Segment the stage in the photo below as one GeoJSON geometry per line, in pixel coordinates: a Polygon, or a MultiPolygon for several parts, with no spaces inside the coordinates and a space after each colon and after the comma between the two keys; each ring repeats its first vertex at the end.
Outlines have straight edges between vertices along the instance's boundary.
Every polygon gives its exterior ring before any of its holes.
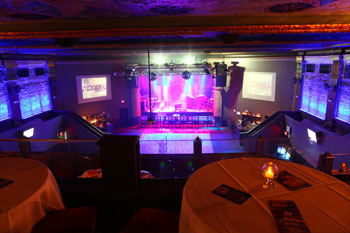
{"type": "Polygon", "coordinates": [[[193,140],[198,137],[202,140],[202,153],[232,153],[243,152],[243,148],[240,146],[239,139],[239,131],[233,132],[231,129],[222,127],[184,128],[144,128],[132,127],[128,128],[123,128],[116,131],[115,134],[122,135],[140,135],[140,154],[193,154],[193,140]]]}

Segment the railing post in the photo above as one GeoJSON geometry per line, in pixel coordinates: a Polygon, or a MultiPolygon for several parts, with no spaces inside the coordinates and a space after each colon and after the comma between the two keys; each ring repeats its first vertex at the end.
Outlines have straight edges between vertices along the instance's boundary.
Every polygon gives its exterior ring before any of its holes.
{"type": "Polygon", "coordinates": [[[201,163],[202,155],[202,140],[198,137],[193,141],[194,151],[194,164],[193,162],[194,168],[195,170],[199,168],[201,163]]]}
{"type": "Polygon", "coordinates": [[[198,136],[194,141],[194,157],[198,158],[202,157],[202,141],[198,136]]]}
{"type": "MultiPolygon", "coordinates": [[[[32,152],[31,147],[31,142],[29,141],[25,141],[19,140],[18,143],[19,151],[20,153],[25,155],[26,154],[30,154],[32,152]]],[[[30,139],[28,138],[23,135],[23,131],[18,131],[17,133],[17,137],[20,139],[30,139]]]]}
{"type": "Polygon", "coordinates": [[[326,173],[331,175],[332,174],[333,162],[335,157],[329,152],[327,152],[323,154],[320,154],[318,162],[317,169],[322,171],[326,173]]]}

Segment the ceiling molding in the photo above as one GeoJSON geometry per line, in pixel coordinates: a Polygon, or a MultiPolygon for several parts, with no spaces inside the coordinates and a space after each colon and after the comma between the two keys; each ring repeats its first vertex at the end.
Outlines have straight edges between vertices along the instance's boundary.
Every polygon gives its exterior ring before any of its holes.
{"type": "Polygon", "coordinates": [[[142,28],[122,28],[106,29],[84,30],[37,31],[27,32],[0,32],[0,39],[4,40],[13,39],[37,39],[60,38],[80,38],[113,37],[140,36],[140,37],[155,36],[184,35],[202,35],[206,32],[210,31],[225,32],[229,32],[232,34],[287,34],[310,33],[346,33],[350,32],[350,24],[309,24],[307,25],[260,25],[238,26],[219,26],[211,27],[213,26],[199,27],[174,27],[142,28]]]}
{"type": "Polygon", "coordinates": [[[0,31],[11,32],[28,32],[32,31],[63,30],[111,29],[122,28],[132,28],[136,29],[143,28],[192,27],[205,27],[228,26],[261,25],[292,25],[323,24],[350,24],[350,15],[286,15],[278,14],[280,15],[258,16],[174,16],[163,16],[141,17],[114,18],[104,19],[88,19],[84,20],[78,19],[53,20],[41,21],[36,20],[3,22],[0,23],[0,31]]]}

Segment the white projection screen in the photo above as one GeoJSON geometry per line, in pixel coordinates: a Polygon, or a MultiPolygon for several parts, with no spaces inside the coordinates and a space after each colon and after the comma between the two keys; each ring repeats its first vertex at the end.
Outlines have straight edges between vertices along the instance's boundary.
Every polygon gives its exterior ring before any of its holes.
{"type": "Polygon", "coordinates": [[[77,91],[78,99],[78,103],[80,104],[85,103],[112,99],[111,86],[110,79],[110,75],[89,75],[87,76],[76,76],[77,91]]]}
{"type": "Polygon", "coordinates": [[[264,72],[245,72],[244,74],[243,87],[242,94],[242,98],[261,100],[266,101],[270,101],[274,102],[275,100],[276,75],[276,73],[264,72]]]}

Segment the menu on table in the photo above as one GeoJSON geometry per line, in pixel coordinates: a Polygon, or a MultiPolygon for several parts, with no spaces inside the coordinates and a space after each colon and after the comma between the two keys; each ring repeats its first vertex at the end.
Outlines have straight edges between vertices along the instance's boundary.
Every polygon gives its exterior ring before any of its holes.
{"type": "Polygon", "coordinates": [[[288,200],[272,200],[268,201],[272,213],[280,233],[306,233],[310,232],[309,229],[303,219],[301,214],[298,209],[294,201],[288,200]]]}
{"type": "Polygon", "coordinates": [[[279,174],[278,178],[275,180],[279,183],[284,186],[291,191],[297,190],[303,188],[312,186],[310,184],[304,181],[290,173],[286,171],[281,171],[279,174]]]}
{"type": "Polygon", "coordinates": [[[213,193],[226,199],[238,204],[241,204],[247,200],[251,195],[242,191],[236,189],[224,184],[221,185],[213,190],[212,193],[213,193]]]}

